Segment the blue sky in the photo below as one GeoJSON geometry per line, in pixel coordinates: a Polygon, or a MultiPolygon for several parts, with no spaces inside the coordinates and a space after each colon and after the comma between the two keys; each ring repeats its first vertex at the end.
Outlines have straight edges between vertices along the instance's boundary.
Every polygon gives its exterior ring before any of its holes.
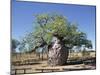
{"type": "Polygon", "coordinates": [[[67,18],[69,22],[78,23],[78,25],[79,29],[87,34],[87,38],[92,41],[93,45],[93,49],[95,49],[95,28],[96,22],[95,24],[96,15],[95,17],[96,11],[96,7],[94,6],[78,5],[66,4],[62,4],[46,3],[30,2],[21,2],[17,1],[17,2],[13,0],[12,3],[12,38],[14,38],[18,40],[20,40],[26,33],[31,31],[34,30],[35,25],[34,22],[35,19],[34,14],[49,13],[56,12],[60,14],[61,14],[67,18]]]}

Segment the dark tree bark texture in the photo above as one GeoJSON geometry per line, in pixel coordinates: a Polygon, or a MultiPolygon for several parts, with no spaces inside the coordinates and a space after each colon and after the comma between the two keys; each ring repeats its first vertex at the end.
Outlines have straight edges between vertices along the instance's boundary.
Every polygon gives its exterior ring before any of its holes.
{"type": "Polygon", "coordinates": [[[64,44],[61,40],[62,39],[60,39],[56,36],[55,35],[52,43],[49,48],[48,57],[48,65],[51,66],[57,66],[60,65],[58,66],[63,65],[66,63],[68,56],[68,51],[64,44]]]}

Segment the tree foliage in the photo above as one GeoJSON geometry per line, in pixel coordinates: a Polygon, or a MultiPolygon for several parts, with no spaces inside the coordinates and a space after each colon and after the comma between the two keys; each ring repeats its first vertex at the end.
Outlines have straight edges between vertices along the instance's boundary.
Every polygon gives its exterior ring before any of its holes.
{"type": "Polygon", "coordinates": [[[63,41],[66,47],[70,49],[74,46],[78,46],[82,47],[80,46],[84,45],[88,48],[92,48],[92,43],[89,39],[88,41],[86,34],[78,29],[78,26],[75,24],[73,24],[69,22],[68,21],[63,15],[55,14],[37,14],[39,15],[35,15],[35,19],[36,29],[32,32],[26,37],[24,38],[26,42],[23,43],[28,43],[30,47],[35,48],[43,47],[47,45],[47,46],[51,43],[52,39],[52,38],[54,35],[58,37],[61,41],[63,41]]]}

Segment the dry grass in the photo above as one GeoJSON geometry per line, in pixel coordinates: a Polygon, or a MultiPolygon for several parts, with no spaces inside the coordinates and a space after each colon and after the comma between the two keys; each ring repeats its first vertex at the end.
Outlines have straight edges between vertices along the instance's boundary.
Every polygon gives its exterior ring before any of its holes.
{"type": "MultiPolygon", "coordinates": [[[[39,59],[39,55],[35,53],[29,53],[23,54],[25,53],[21,54],[16,54],[12,56],[12,61],[20,60],[33,59],[39,59]]],[[[73,53],[69,54],[69,59],[78,58],[82,58],[82,56],[83,58],[82,53],[73,53]]],[[[95,52],[91,52],[90,55],[85,56],[87,57],[95,57],[95,52]]],[[[43,59],[47,60],[47,54],[43,54],[43,59]]],[[[42,59],[42,54],[40,54],[40,59],[42,59]]]]}

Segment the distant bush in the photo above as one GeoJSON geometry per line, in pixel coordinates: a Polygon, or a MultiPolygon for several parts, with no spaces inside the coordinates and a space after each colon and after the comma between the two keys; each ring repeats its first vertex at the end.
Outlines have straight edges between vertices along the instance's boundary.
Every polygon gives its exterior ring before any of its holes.
{"type": "Polygon", "coordinates": [[[82,52],[82,56],[85,57],[86,57],[90,56],[90,52],[85,50],[85,48],[82,52]]]}

